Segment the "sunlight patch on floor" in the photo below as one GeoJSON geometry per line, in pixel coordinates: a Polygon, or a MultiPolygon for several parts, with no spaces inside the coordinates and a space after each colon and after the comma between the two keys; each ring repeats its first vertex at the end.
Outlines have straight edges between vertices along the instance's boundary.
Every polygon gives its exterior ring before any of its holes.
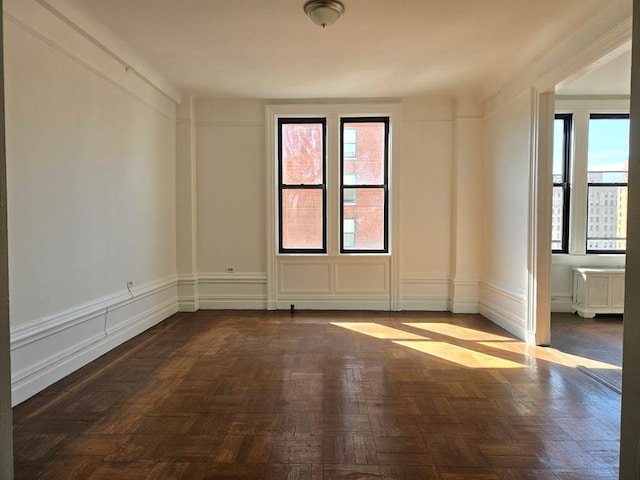
{"type": "Polygon", "coordinates": [[[404,325],[426,331],[432,333],[436,333],[440,335],[444,335],[461,340],[468,341],[513,341],[513,338],[511,338],[474,329],[445,323],[404,323],[404,325]]]}
{"type": "Polygon", "coordinates": [[[332,322],[330,324],[343,328],[380,339],[416,340],[427,340],[429,338],[422,336],[376,323],[358,322],[332,322]]]}
{"type": "Polygon", "coordinates": [[[407,347],[468,368],[527,368],[527,365],[504,359],[487,354],[479,352],[463,347],[444,342],[424,341],[394,341],[393,343],[407,347]]]}

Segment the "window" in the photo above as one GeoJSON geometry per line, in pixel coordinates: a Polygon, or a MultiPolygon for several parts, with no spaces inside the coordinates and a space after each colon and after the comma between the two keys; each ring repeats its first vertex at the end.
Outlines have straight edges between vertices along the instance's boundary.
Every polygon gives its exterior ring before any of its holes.
{"type": "Polygon", "coordinates": [[[340,162],[341,218],[342,229],[340,253],[388,253],[388,177],[389,117],[365,117],[363,118],[342,118],[340,122],[341,142],[343,146],[340,162]],[[355,140],[355,146],[347,148],[347,140],[355,140]],[[347,156],[348,152],[357,152],[357,159],[347,156]],[[346,220],[353,220],[348,225],[348,230],[346,220]]]}
{"type": "Polygon", "coordinates": [[[553,208],[552,223],[552,252],[557,253],[568,253],[569,231],[569,208],[570,194],[569,173],[571,150],[572,114],[556,114],[554,124],[553,167],[553,193],[552,204],[553,208]]]}
{"type": "Polygon", "coordinates": [[[325,116],[321,113],[313,118],[299,116],[274,118],[275,162],[276,206],[277,234],[276,244],[278,254],[364,254],[389,253],[389,200],[388,181],[389,177],[390,117],[369,116],[325,116]]]}
{"type": "Polygon", "coordinates": [[[322,118],[309,119],[305,118],[291,119],[278,119],[278,159],[279,253],[326,253],[326,119],[322,118]]]}
{"type": "Polygon", "coordinates": [[[587,170],[587,183],[589,202],[588,208],[587,253],[624,253],[626,249],[626,230],[629,141],[629,114],[591,114],[589,122],[587,170]],[[598,228],[595,235],[591,225],[600,223],[612,224],[611,227],[606,226],[601,233],[598,228]],[[609,207],[604,209],[594,208],[600,204],[609,207]]]}

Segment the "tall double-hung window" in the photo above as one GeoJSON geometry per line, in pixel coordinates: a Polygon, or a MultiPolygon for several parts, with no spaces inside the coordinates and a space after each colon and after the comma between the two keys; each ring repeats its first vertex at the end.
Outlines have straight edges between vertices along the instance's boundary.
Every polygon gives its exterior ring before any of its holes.
{"type": "Polygon", "coordinates": [[[341,127],[341,156],[340,160],[341,176],[341,218],[342,232],[340,246],[340,253],[370,252],[383,253],[388,252],[388,152],[389,118],[368,118],[342,118],[340,123],[341,127]]]}
{"type": "Polygon", "coordinates": [[[326,253],[327,249],[326,207],[327,201],[326,176],[326,118],[313,118],[311,119],[279,119],[278,126],[279,229],[279,253],[326,253]]]}
{"type": "Polygon", "coordinates": [[[570,214],[570,178],[572,121],[574,117],[570,114],[556,114],[554,122],[553,176],[552,219],[552,252],[557,253],[568,253],[568,247],[570,226],[569,222],[570,214]]]}
{"type": "Polygon", "coordinates": [[[334,244],[341,254],[360,253],[389,253],[389,117],[341,117],[336,127],[340,129],[329,138],[326,117],[313,118],[279,118],[277,133],[279,254],[328,254],[328,244],[334,244]],[[329,152],[334,152],[334,158],[329,158],[329,152]]]}
{"type": "Polygon", "coordinates": [[[629,142],[629,114],[591,114],[589,122],[587,170],[587,253],[624,253],[626,249],[627,207],[629,142]]]}

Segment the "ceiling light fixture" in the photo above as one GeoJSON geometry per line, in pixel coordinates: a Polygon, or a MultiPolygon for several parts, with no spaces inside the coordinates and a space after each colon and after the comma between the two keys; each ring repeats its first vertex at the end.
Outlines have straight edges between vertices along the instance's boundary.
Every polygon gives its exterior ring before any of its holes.
{"type": "Polygon", "coordinates": [[[328,25],[331,25],[337,21],[345,11],[344,6],[340,0],[310,0],[305,3],[304,8],[305,13],[308,15],[312,22],[324,28],[328,25]]]}

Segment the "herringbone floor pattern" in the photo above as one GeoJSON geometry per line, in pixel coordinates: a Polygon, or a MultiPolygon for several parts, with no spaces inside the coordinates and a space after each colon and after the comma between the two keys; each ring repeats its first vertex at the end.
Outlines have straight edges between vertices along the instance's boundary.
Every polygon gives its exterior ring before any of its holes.
{"type": "Polygon", "coordinates": [[[478,315],[419,313],[279,312],[208,312],[177,314],[15,408],[15,463],[17,479],[356,479],[360,478],[517,480],[522,479],[617,479],[620,396],[583,374],[555,351],[526,345],[478,315]]]}

